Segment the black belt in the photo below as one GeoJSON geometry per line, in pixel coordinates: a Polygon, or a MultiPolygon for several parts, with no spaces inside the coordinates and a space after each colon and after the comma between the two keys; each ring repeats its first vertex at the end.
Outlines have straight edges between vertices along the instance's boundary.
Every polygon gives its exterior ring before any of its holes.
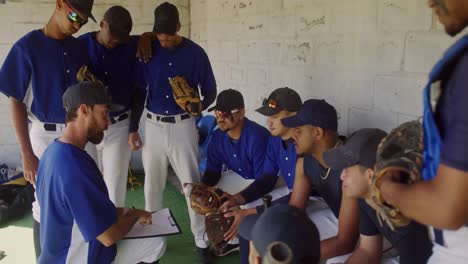
{"type": "Polygon", "coordinates": [[[55,131],[53,132],[57,131],[57,125],[53,123],[45,123],[44,122],[43,127],[46,131],[55,131]]]}
{"type": "MultiPolygon", "coordinates": [[[[174,116],[164,116],[154,115],[150,113],[147,113],[147,118],[150,119],[154,119],[154,117],[156,121],[159,121],[169,123],[176,123],[176,117],[174,116]]],[[[189,118],[192,116],[189,114],[183,114],[181,115],[180,116],[181,120],[184,120],[189,118]]]]}
{"type": "Polygon", "coordinates": [[[128,113],[124,113],[122,114],[121,114],[118,116],[111,118],[110,119],[112,124],[114,124],[120,121],[122,121],[128,118],[129,116],[129,114],[128,113]]]}
{"type": "Polygon", "coordinates": [[[436,243],[442,246],[446,245],[445,244],[444,238],[443,235],[442,230],[438,229],[435,229],[434,227],[434,239],[436,243]]]}

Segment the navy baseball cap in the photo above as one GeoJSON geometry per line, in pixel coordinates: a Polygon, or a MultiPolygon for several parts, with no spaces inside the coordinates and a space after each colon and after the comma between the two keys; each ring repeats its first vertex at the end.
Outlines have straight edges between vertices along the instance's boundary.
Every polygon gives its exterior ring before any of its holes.
{"type": "Polygon", "coordinates": [[[343,146],[324,152],[323,157],[326,164],[333,169],[339,169],[341,170],[354,165],[361,165],[368,168],[373,168],[376,162],[376,155],[378,146],[381,141],[387,134],[385,131],[374,128],[368,128],[359,130],[352,134],[343,146]]]}
{"type": "Polygon", "coordinates": [[[111,98],[108,93],[108,91],[102,83],[98,82],[85,81],[73,85],[69,87],[62,96],[63,105],[66,110],[76,109],[82,104],[92,106],[100,104],[104,104],[109,106],[109,111],[113,112],[122,110],[125,107],[111,103],[111,98]]]}
{"type": "Polygon", "coordinates": [[[273,91],[268,98],[263,101],[262,105],[263,106],[255,110],[263,115],[268,116],[272,116],[278,114],[280,111],[285,110],[291,112],[295,112],[299,111],[302,105],[302,101],[300,96],[297,92],[290,88],[286,87],[282,88],[279,88],[273,91]]]}
{"type": "Polygon", "coordinates": [[[297,115],[287,118],[281,119],[282,124],[287,127],[297,127],[305,125],[310,125],[337,132],[338,124],[337,116],[337,112],[335,108],[322,99],[310,99],[305,101],[297,115]]]}
{"type": "Polygon", "coordinates": [[[304,211],[286,204],[277,204],[265,210],[261,215],[251,215],[243,219],[239,227],[239,234],[246,239],[252,241],[260,256],[268,255],[267,249],[272,243],[279,242],[284,242],[292,251],[294,260],[290,263],[297,263],[304,259],[312,260],[306,263],[313,263],[312,259],[318,261],[320,258],[320,236],[316,226],[308,217],[304,211]]]}
{"type": "Polygon", "coordinates": [[[214,110],[218,110],[224,112],[229,112],[234,109],[236,109],[245,108],[244,101],[242,94],[238,91],[233,89],[228,89],[219,93],[217,97],[216,104],[216,105],[208,109],[209,112],[214,110]]]}
{"type": "Polygon", "coordinates": [[[96,20],[91,12],[93,7],[94,1],[95,0],[65,0],[67,3],[77,11],[87,16],[93,20],[95,23],[96,21],[96,20]]]}
{"type": "Polygon", "coordinates": [[[178,24],[180,24],[179,18],[179,14],[178,10],[176,6],[168,2],[164,2],[156,8],[154,12],[155,20],[153,30],[154,33],[160,34],[175,35],[176,33],[178,24]]]}
{"type": "Polygon", "coordinates": [[[128,10],[121,6],[113,6],[108,9],[104,15],[103,19],[108,23],[110,32],[111,35],[121,42],[127,42],[129,39],[133,24],[131,16],[128,10]]]}

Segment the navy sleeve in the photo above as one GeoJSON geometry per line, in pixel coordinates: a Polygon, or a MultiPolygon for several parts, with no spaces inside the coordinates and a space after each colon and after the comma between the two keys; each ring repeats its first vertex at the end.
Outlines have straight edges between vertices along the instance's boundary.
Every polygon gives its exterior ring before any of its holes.
{"type": "Polygon", "coordinates": [[[450,112],[451,117],[450,126],[444,128],[445,135],[443,140],[443,144],[441,156],[441,162],[456,169],[468,172],[468,148],[465,146],[468,141],[468,105],[466,102],[466,98],[468,98],[468,51],[459,62],[451,77],[450,84],[450,101],[447,107],[451,107],[450,112]]]}
{"type": "MultiPolygon", "coordinates": [[[[216,83],[213,71],[208,57],[205,51],[201,48],[200,49],[200,54],[198,62],[198,75],[199,80],[198,80],[201,87],[201,94],[205,97],[209,95],[214,93],[216,95],[217,88],[216,87],[216,83]]],[[[206,103],[202,104],[205,106],[206,103]]],[[[209,106],[212,102],[208,104],[209,106]]]]}
{"type": "Polygon", "coordinates": [[[279,169],[279,163],[278,159],[279,147],[282,147],[275,141],[275,137],[271,136],[270,135],[268,142],[265,158],[263,168],[263,172],[264,174],[273,175],[278,175],[279,169]]]}
{"type": "Polygon", "coordinates": [[[265,128],[260,126],[261,128],[260,130],[252,140],[250,146],[250,158],[252,163],[254,167],[254,175],[255,179],[260,178],[263,174],[264,166],[264,162],[266,154],[267,145],[270,137],[270,133],[265,128]]]}
{"type": "Polygon", "coordinates": [[[147,94],[147,84],[144,72],[144,66],[135,58],[135,65],[133,68],[134,72],[132,74],[132,78],[133,78],[132,82],[134,85],[134,92],[132,96],[131,104],[130,108],[131,112],[130,120],[129,133],[138,131],[140,119],[142,114],[144,110],[145,102],[147,94]]]}
{"type": "Polygon", "coordinates": [[[368,214],[371,213],[377,213],[373,209],[368,206],[364,200],[360,199],[359,201],[360,217],[359,230],[360,234],[367,236],[374,236],[380,234],[380,230],[378,228],[369,216],[368,214]]]}
{"type": "Polygon", "coordinates": [[[19,101],[23,101],[25,97],[30,84],[31,76],[31,66],[30,61],[27,57],[25,52],[18,42],[11,49],[0,70],[0,91],[9,97],[13,97],[19,101]]]}
{"type": "Polygon", "coordinates": [[[65,202],[69,208],[82,234],[86,241],[90,241],[94,239],[105,231],[117,221],[117,214],[115,206],[109,198],[106,186],[100,173],[96,166],[90,162],[78,169],[73,180],[69,184],[65,184],[64,188],[65,202]]]}
{"type": "Polygon", "coordinates": [[[246,188],[240,192],[240,193],[247,203],[249,203],[257,199],[258,199],[269,192],[273,189],[278,179],[278,176],[264,174],[259,178],[257,179],[246,188]]]}
{"type": "Polygon", "coordinates": [[[263,174],[245,189],[241,193],[242,197],[249,203],[261,197],[272,190],[278,179],[278,173],[279,169],[278,162],[277,158],[278,150],[273,137],[269,137],[269,139],[263,167],[263,174]]]}
{"type": "Polygon", "coordinates": [[[221,176],[222,168],[223,163],[221,159],[220,160],[221,156],[218,150],[222,146],[222,142],[220,142],[220,137],[221,135],[219,131],[215,131],[208,145],[207,154],[207,160],[206,169],[204,174],[202,178],[202,182],[203,182],[210,186],[216,185],[219,180],[221,176]]]}

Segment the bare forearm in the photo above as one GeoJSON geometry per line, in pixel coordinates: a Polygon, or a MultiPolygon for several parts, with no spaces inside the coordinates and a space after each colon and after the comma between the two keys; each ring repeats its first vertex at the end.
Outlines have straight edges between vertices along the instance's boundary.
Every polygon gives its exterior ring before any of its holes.
{"type": "Polygon", "coordinates": [[[32,146],[30,140],[29,134],[28,119],[26,107],[22,102],[20,102],[13,98],[11,98],[11,112],[13,123],[15,129],[16,135],[20,148],[20,150],[23,156],[29,154],[33,154],[32,146]]]}
{"type": "MultiPolygon", "coordinates": [[[[118,221],[115,223],[101,235],[96,238],[105,246],[108,247],[114,244],[123,238],[127,234],[137,221],[140,217],[134,212],[129,212],[118,217],[118,221]]],[[[118,210],[117,213],[122,213],[122,211],[118,210]]]]}
{"type": "Polygon", "coordinates": [[[359,248],[357,249],[356,249],[350,257],[345,263],[348,264],[359,264],[363,263],[370,264],[376,264],[380,263],[380,256],[373,256],[367,253],[366,251],[359,248]]]}
{"type": "Polygon", "coordinates": [[[335,236],[322,241],[320,246],[321,250],[321,259],[323,260],[328,259],[333,257],[350,253],[353,249],[353,247],[348,243],[346,243],[342,241],[337,237],[339,236],[335,236]]]}
{"type": "Polygon", "coordinates": [[[454,214],[458,210],[452,207],[453,203],[444,199],[446,195],[438,189],[435,183],[433,180],[410,185],[406,185],[389,182],[382,186],[382,193],[385,199],[391,204],[400,210],[407,217],[423,224],[432,226],[443,229],[456,229],[464,223],[463,219],[455,222],[457,218],[454,214]]]}

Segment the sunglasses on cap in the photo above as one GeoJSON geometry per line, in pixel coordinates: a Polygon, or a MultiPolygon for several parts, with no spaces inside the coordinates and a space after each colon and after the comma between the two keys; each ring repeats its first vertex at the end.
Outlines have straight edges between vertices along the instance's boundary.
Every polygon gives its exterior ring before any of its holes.
{"type": "Polygon", "coordinates": [[[265,98],[262,103],[262,105],[270,108],[275,109],[278,107],[278,103],[277,101],[273,99],[269,99],[265,98]]]}
{"type": "Polygon", "coordinates": [[[215,110],[215,113],[216,117],[227,118],[231,117],[233,114],[234,113],[239,112],[239,109],[233,109],[233,110],[226,112],[221,111],[219,110],[215,110]]]}
{"type": "Polygon", "coordinates": [[[88,21],[86,18],[86,20],[82,18],[74,11],[73,10],[71,6],[66,2],[68,1],[64,1],[65,5],[66,4],[70,11],[67,17],[68,17],[68,20],[73,23],[77,23],[81,26],[82,26],[89,22],[88,21]]]}

